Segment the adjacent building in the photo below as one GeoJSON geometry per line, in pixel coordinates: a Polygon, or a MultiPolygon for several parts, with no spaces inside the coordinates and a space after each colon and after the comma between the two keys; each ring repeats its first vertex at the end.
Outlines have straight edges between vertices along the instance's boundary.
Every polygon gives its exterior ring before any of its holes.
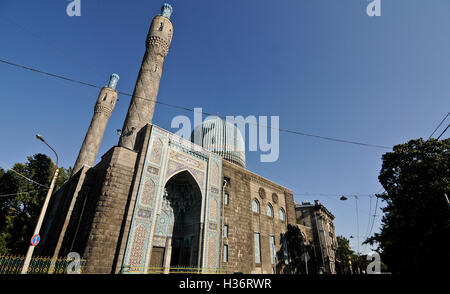
{"type": "Polygon", "coordinates": [[[302,204],[295,204],[295,212],[297,225],[305,236],[307,241],[314,246],[314,251],[316,260],[323,273],[335,274],[336,272],[335,263],[336,265],[336,259],[335,255],[337,247],[337,241],[335,233],[335,229],[333,224],[334,216],[330,211],[317,200],[315,200],[314,204],[307,202],[302,202],[302,204]]]}

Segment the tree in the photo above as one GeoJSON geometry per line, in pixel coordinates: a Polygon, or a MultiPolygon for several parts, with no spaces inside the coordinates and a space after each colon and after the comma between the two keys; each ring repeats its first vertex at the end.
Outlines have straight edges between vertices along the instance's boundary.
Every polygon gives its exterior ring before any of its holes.
{"type": "MultiPolygon", "coordinates": [[[[0,197],[0,254],[25,254],[35,227],[48,190],[45,186],[49,187],[55,167],[50,158],[43,154],[35,154],[34,156],[30,156],[27,163],[17,163],[13,166],[13,170],[4,171],[0,169],[0,194],[5,196],[0,197]],[[33,180],[33,182],[19,175],[20,174],[33,180]]],[[[68,179],[69,171],[61,167],[55,186],[55,192],[68,179]]]]}
{"type": "Polygon", "coordinates": [[[450,195],[450,139],[440,140],[431,139],[426,141],[420,139],[408,141],[408,143],[394,146],[393,151],[384,154],[382,158],[383,162],[379,177],[380,182],[387,193],[378,196],[387,204],[383,209],[384,214],[380,233],[377,233],[364,242],[371,245],[377,244],[381,259],[393,273],[402,272],[425,272],[429,273],[448,272],[447,268],[450,261],[450,254],[447,239],[450,234],[449,225],[450,212],[446,203],[444,194],[450,195]]]}
{"type": "Polygon", "coordinates": [[[354,254],[350,247],[350,243],[348,239],[342,236],[337,236],[337,242],[338,246],[336,252],[336,270],[338,274],[351,274],[351,266],[352,258],[354,254]]]}
{"type": "Polygon", "coordinates": [[[306,264],[302,257],[305,252],[309,255],[308,264],[308,273],[316,273],[317,269],[313,246],[307,244],[305,237],[297,226],[289,224],[287,232],[281,235],[282,244],[286,244],[277,252],[277,261],[278,259],[277,268],[281,269],[285,268],[285,256],[288,256],[289,266],[288,272],[295,274],[306,274],[306,264]]]}
{"type": "Polygon", "coordinates": [[[352,270],[354,274],[361,274],[366,273],[367,267],[369,263],[369,261],[367,261],[367,255],[363,255],[352,253],[351,258],[352,266],[352,270]]]}

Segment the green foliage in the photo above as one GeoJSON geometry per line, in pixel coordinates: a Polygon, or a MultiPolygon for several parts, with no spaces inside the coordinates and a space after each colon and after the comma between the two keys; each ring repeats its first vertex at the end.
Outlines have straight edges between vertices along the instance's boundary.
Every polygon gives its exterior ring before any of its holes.
{"type": "Polygon", "coordinates": [[[378,196],[387,204],[383,209],[384,214],[381,231],[364,242],[372,245],[377,244],[383,262],[387,264],[391,272],[424,272],[428,273],[447,272],[450,261],[450,252],[446,241],[450,233],[449,226],[450,211],[445,200],[444,194],[450,195],[450,139],[440,140],[431,139],[427,141],[420,139],[412,140],[405,144],[394,146],[393,151],[382,155],[383,162],[379,177],[380,182],[386,191],[383,195],[378,196]]]}
{"type": "Polygon", "coordinates": [[[354,253],[351,249],[349,240],[346,238],[342,236],[337,236],[337,240],[338,246],[336,252],[336,270],[338,274],[351,274],[351,266],[352,258],[354,257],[354,253]]]}
{"type": "Polygon", "coordinates": [[[308,253],[309,257],[308,264],[308,274],[317,273],[318,269],[313,247],[307,243],[305,237],[297,226],[292,225],[288,225],[288,229],[286,233],[281,234],[280,238],[286,243],[287,251],[285,252],[286,249],[283,245],[277,253],[277,261],[278,259],[277,267],[279,270],[283,268],[285,272],[289,272],[295,274],[306,274],[306,264],[302,257],[303,253],[308,253]],[[285,263],[284,265],[286,252],[288,257],[289,261],[289,268],[285,268],[285,263]]]}
{"type": "Polygon", "coordinates": [[[367,255],[360,255],[352,253],[351,256],[352,270],[354,274],[359,274],[366,273],[367,267],[370,262],[370,261],[367,260],[367,255]]]}
{"type": "MultiPolygon", "coordinates": [[[[16,163],[13,167],[13,171],[9,170],[6,172],[0,168],[0,195],[13,194],[16,195],[4,196],[0,197],[0,254],[25,254],[47,193],[47,189],[20,176],[19,173],[31,179],[36,182],[49,187],[55,167],[50,158],[43,154],[36,154],[27,158],[29,162],[23,163],[16,163]]],[[[69,171],[60,167],[60,172],[56,181],[54,191],[58,190],[61,185],[69,178],[69,171]]]]}

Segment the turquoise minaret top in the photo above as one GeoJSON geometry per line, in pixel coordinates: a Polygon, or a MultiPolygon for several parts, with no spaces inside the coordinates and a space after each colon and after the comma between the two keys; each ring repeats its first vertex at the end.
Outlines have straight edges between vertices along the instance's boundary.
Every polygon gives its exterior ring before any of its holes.
{"type": "Polygon", "coordinates": [[[167,3],[164,3],[161,9],[161,15],[169,19],[170,19],[170,17],[173,11],[173,9],[171,5],[167,3]]]}
{"type": "Polygon", "coordinates": [[[113,73],[110,78],[110,79],[108,87],[113,88],[111,89],[115,89],[119,79],[120,79],[119,75],[114,73],[113,73]]]}

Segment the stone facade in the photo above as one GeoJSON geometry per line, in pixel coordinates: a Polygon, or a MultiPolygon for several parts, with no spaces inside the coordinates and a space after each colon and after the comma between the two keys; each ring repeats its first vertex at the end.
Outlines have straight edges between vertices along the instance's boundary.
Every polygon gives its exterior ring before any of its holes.
{"type": "Polygon", "coordinates": [[[76,164],[77,169],[68,182],[58,191],[50,204],[43,226],[44,230],[38,252],[55,257],[65,256],[70,252],[78,252],[86,262],[83,273],[149,273],[153,267],[159,268],[165,273],[178,266],[196,268],[202,273],[233,272],[268,274],[276,272],[274,256],[281,248],[280,238],[287,230],[287,225],[296,223],[293,195],[291,191],[245,169],[245,162],[238,166],[215,153],[151,124],[164,60],[171,43],[173,27],[169,18],[172,11],[170,5],[164,4],[162,14],[154,17],[147,38],[146,51],[118,145],[113,147],[103,155],[99,163],[93,166],[107,120],[117,99],[117,92],[111,87],[104,88],[100,93],[93,120],[76,164]]]}
{"type": "MultiPolygon", "coordinates": [[[[57,228],[64,218],[58,220],[57,213],[47,219],[47,236],[58,236],[56,240],[44,242],[43,246],[51,255],[63,256],[72,251],[79,252],[86,261],[85,273],[146,273],[153,261],[153,250],[163,248],[161,260],[163,271],[168,273],[173,258],[174,234],[174,202],[166,196],[165,191],[171,179],[183,172],[191,175],[199,189],[202,210],[199,209],[198,238],[191,238],[193,251],[191,261],[205,273],[215,272],[274,273],[273,254],[281,248],[280,235],[287,231],[287,224],[295,224],[295,215],[292,192],[235,164],[222,160],[218,156],[155,126],[148,126],[141,131],[139,152],[116,146],[109,150],[95,167],[89,169],[85,167],[71,179],[69,186],[79,187],[63,189],[61,199],[71,199],[71,210],[59,211],[65,215],[67,225],[62,230],[57,228]],[[260,262],[256,261],[255,233],[259,233],[260,262]],[[252,212],[252,200],[258,200],[259,212],[252,212]],[[224,244],[227,248],[227,261],[224,261],[224,244]],[[225,193],[228,197],[227,204],[223,206],[225,193]],[[223,191],[223,180],[228,182],[223,191]],[[268,214],[268,205],[272,212],[268,214]],[[160,226],[165,222],[169,226],[160,226]],[[224,237],[225,225],[227,233],[224,237]]],[[[60,205],[50,211],[62,209],[60,205]]]]}
{"type": "Polygon", "coordinates": [[[151,265],[162,268],[167,273],[172,265],[180,261],[182,266],[198,267],[208,271],[214,271],[219,268],[220,245],[221,177],[222,161],[219,156],[153,125],[142,168],[143,172],[139,179],[138,190],[132,216],[121,272],[128,273],[139,273],[148,272],[151,265]],[[191,243],[190,253],[185,255],[186,260],[181,261],[183,253],[180,244],[191,243]],[[159,261],[154,258],[154,249],[162,255],[159,261]],[[188,189],[181,191],[176,189],[188,184],[188,189]],[[183,227],[182,232],[176,229],[183,227]]]}
{"type": "Polygon", "coordinates": [[[94,114],[84,140],[73,169],[73,173],[76,173],[84,166],[92,167],[94,164],[109,118],[113,111],[118,98],[118,93],[114,88],[108,87],[103,87],[100,92],[94,109],[94,114]]]}
{"type": "Polygon", "coordinates": [[[127,202],[133,177],[137,153],[122,147],[114,147],[110,152],[105,155],[103,160],[107,161],[107,166],[105,175],[98,200],[96,204],[92,223],[83,256],[87,260],[86,267],[86,272],[112,273],[113,261],[112,256],[116,256],[117,245],[120,244],[119,239],[121,228],[125,215],[127,202]]]}
{"type": "Polygon", "coordinates": [[[304,237],[307,245],[312,244],[313,244],[314,240],[312,227],[305,226],[300,224],[297,224],[297,226],[300,230],[304,237]]]}
{"type": "Polygon", "coordinates": [[[163,66],[165,58],[168,53],[173,34],[173,25],[169,18],[165,16],[163,11],[163,15],[158,15],[153,18],[146,41],[146,49],[138,76],[133,94],[124,124],[119,142],[119,146],[125,147],[131,149],[136,149],[136,133],[147,124],[151,124],[154,112],[158,92],[163,70],[163,66]]]}
{"type": "Polygon", "coordinates": [[[228,251],[226,261],[222,256],[222,267],[229,273],[237,272],[248,273],[260,273],[265,274],[274,273],[273,254],[270,237],[273,237],[277,252],[281,248],[280,235],[286,232],[288,224],[295,224],[295,215],[292,192],[285,188],[253,173],[235,164],[223,160],[223,176],[227,183],[224,194],[228,195],[223,211],[224,219],[224,225],[227,233],[223,241],[223,249],[227,245],[228,251]],[[260,241],[260,263],[256,260],[255,251],[257,247],[255,243],[255,233],[259,233],[260,241]],[[252,212],[252,200],[259,201],[259,212],[252,212]],[[267,205],[272,207],[272,216],[267,216],[267,205]],[[284,221],[280,214],[280,208],[284,213],[284,221]]]}
{"type": "Polygon", "coordinates": [[[301,204],[296,204],[295,207],[296,221],[300,229],[305,235],[307,240],[312,242],[314,246],[314,251],[319,265],[324,273],[336,274],[335,263],[336,260],[335,255],[337,247],[337,241],[335,233],[335,229],[333,223],[334,217],[317,199],[314,205],[308,202],[304,202],[301,204]]]}

